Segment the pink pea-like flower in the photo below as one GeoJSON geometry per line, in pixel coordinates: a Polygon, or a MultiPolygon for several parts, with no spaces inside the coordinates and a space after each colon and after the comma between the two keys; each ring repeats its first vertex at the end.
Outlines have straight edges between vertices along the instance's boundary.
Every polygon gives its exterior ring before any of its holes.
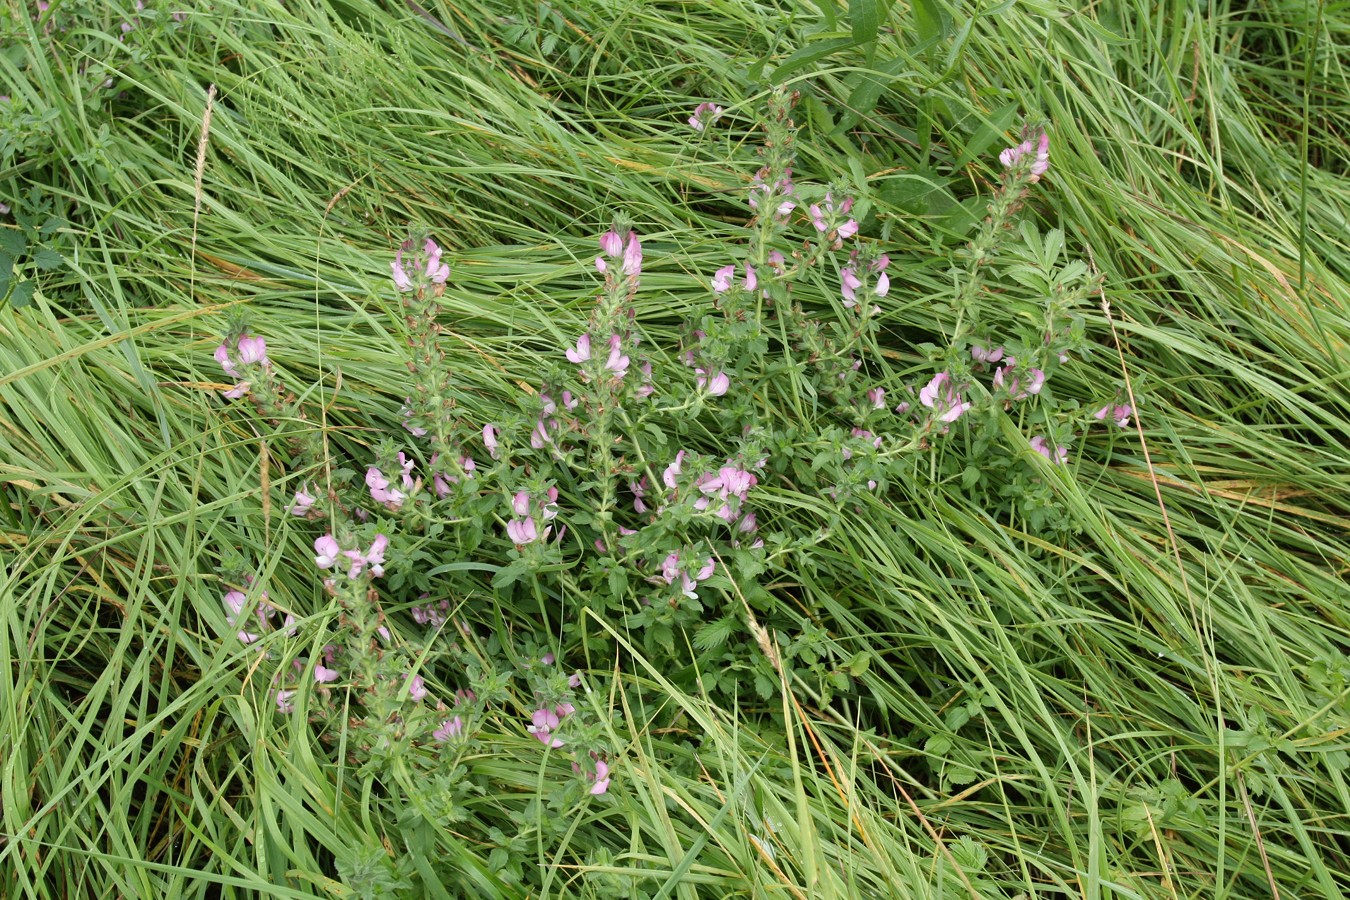
{"type": "Polygon", "coordinates": [[[1036,435],[1030,439],[1029,444],[1035,451],[1053,463],[1062,464],[1067,464],[1068,450],[1063,447],[1053,448],[1043,436],[1036,435]]]}
{"type": "Polygon", "coordinates": [[[566,357],[568,361],[576,364],[580,364],[591,359],[591,339],[589,334],[583,334],[578,339],[575,348],[570,348],[566,350],[566,357]]]}
{"type": "Polygon", "coordinates": [[[978,344],[974,344],[970,349],[971,356],[974,361],[984,363],[995,363],[1002,359],[1004,355],[1004,348],[1000,346],[990,349],[978,344]]]}
{"type": "Polygon", "coordinates": [[[261,337],[241,336],[238,342],[238,349],[241,362],[246,365],[259,365],[267,363],[265,339],[261,337]]]}
{"type": "Polygon", "coordinates": [[[1109,417],[1120,429],[1128,428],[1133,410],[1130,405],[1113,405],[1109,404],[1094,412],[1093,417],[1100,421],[1104,421],[1109,417]]]}
{"type": "Polygon", "coordinates": [[[610,338],[609,345],[610,349],[605,368],[613,373],[617,379],[621,379],[625,376],[630,360],[628,356],[623,353],[621,337],[617,334],[613,334],[610,338]]]}
{"type": "Polygon", "coordinates": [[[424,245],[424,251],[426,255],[426,264],[425,273],[428,280],[437,284],[444,284],[448,278],[449,272],[449,265],[441,263],[442,250],[434,240],[427,238],[424,245]]]}
{"type": "Polygon", "coordinates": [[[620,256],[623,250],[624,244],[622,237],[615,230],[611,229],[600,236],[599,243],[602,252],[605,256],[616,258],[620,256]]]}
{"type": "Polygon", "coordinates": [[[539,536],[537,526],[532,518],[525,519],[514,519],[508,522],[506,526],[508,537],[517,545],[523,546],[538,540],[539,536]]]}
{"type": "Polygon", "coordinates": [[[278,710],[282,714],[290,714],[295,709],[292,700],[296,692],[293,690],[278,690],[275,695],[275,700],[278,710]]]}
{"type": "Polygon", "coordinates": [[[499,444],[494,426],[490,424],[484,424],[482,431],[482,435],[484,444],[487,449],[489,454],[492,459],[497,459],[499,451],[499,444]]]}
{"type": "Polygon", "coordinates": [[[538,708],[532,715],[532,724],[527,727],[527,731],[532,734],[547,747],[556,748],[564,746],[564,741],[552,734],[560,726],[560,718],[556,710],[545,708],[538,708]]]}
{"type": "Polygon", "coordinates": [[[381,577],[384,573],[383,564],[385,560],[385,554],[388,544],[388,537],[383,534],[377,534],[365,555],[366,562],[370,565],[372,576],[381,577]]]}
{"type": "Polygon", "coordinates": [[[731,288],[733,281],[735,268],[734,264],[730,264],[716,271],[712,283],[712,288],[715,293],[720,294],[726,292],[731,288]]]}
{"type": "Polygon", "coordinates": [[[920,392],[919,399],[923,406],[933,409],[941,422],[948,423],[955,421],[970,408],[970,402],[963,402],[960,391],[952,386],[949,372],[940,372],[920,392]]]}
{"type": "Polygon", "coordinates": [[[330,683],[337,680],[340,676],[337,670],[316,663],[314,669],[313,678],[316,683],[330,683]]]}
{"type": "Polygon", "coordinates": [[[622,270],[624,275],[632,277],[640,275],[643,257],[641,245],[636,233],[630,230],[627,242],[624,249],[622,270]]]}
{"type": "Polygon", "coordinates": [[[405,679],[407,683],[409,697],[415,702],[420,702],[427,696],[428,692],[425,686],[423,678],[419,675],[411,675],[405,679]]]}
{"type": "Polygon", "coordinates": [[[711,102],[703,102],[696,107],[693,114],[688,120],[690,127],[697,131],[702,131],[717,121],[724,113],[723,108],[711,102]]]}
{"type": "Polygon", "coordinates": [[[602,795],[607,792],[610,782],[609,767],[605,760],[600,759],[595,760],[595,771],[593,776],[588,776],[588,779],[595,781],[588,792],[592,795],[602,795]]]}
{"type": "Polygon", "coordinates": [[[868,399],[874,409],[881,410],[886,408],[885,391],[883,387],[876,387],[867,392],[868,399]]]}
{"type": "Polygon", "coordinates": [[[682,463],[686,454],[684,450],[677,451],[676,459],[664,469],[662,479],[667,488],[674,490],[677,486],[677,477],[682,473],[682,463]]]}
{"type": "Polygon", "coordinates": [[[314,548],[316,552],[315,561],[319,568],[326,569],[333,567],[341,553],[341,549],[333,535],[325,534],[314,541],[314,548]]]}
{"type": "Polygon", "coordinates": [[[444,720],[438,728],[433,731],[432,735],[434,739],[440,742],[447,742],[462,736],[464,729],[464,723],[461,716],[454,716],[454,717],[444,720]]]}

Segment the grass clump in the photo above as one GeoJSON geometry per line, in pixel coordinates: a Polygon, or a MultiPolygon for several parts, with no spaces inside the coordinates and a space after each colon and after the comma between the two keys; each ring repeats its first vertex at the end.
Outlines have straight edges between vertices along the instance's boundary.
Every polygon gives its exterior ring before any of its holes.
{"type": "Polygon", "coordinates": [[[1347,302],[1342,31],[1335,8],[1217,6],[1205,15],[1120,1],[1085,12],[1021,4],[989,11],[935,4],[415,4],[309,1],[173,9],[70,2],[6,14],[0,176],[8,302],[0,315],[3,517],[0,866],[13,896],[452,896],[1341,897],[1347,892],[1348,467],[1347,302]],[[1050,170],[1035,170],[1040,124],[1050,133],[1050,170]]]}

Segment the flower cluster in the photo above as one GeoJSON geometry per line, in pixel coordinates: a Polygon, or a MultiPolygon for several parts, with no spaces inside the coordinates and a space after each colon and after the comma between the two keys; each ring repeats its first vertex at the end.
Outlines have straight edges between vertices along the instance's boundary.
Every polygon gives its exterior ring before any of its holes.
{"type": "Polygon", "coordinates": [[[971,403],[963,398],[961,389],[954,384],[951,375],[946,371],[936,374],[919,393],[920,403],[925,407],[933,410],[933,415],[936,420],[943,423],[954,422],[970,409],[971,403]]]}
{"type": "Polygon", "coordinates": [[[321,569],[337,568],[340,562],[345,559],[348,579],[357,579],[364,571],[368,571],[372,577],[381,577],[384,573],[385,553],[388,546],[388,537],[383,534],[377,534],[368,549],[362,551],[358,546],[344,550],[332,533],[328,533],[314,540],[315,563],[321,569]]]}
{"type": "Polygon", "coordinates": [[[449,265],[441,262],[442,250],[434,240],[428,237],[423,240],[420,253],[417,248],[417,241],[411,238],[402,243],[391,264],[392,277],[399,292],[413,292],[444,285],[449,275],[449,265]]]}
{"type": "Polygon", "coordinates": [[[245,625],[243,613],[248,599],[245,593],[236,589],[228,591],[222,598],[227,610],[227,622],[232,629],[236,629],[236,635],[243,644],[251,644],[259,640],[263,632],[274,630],[281,630],[289,636],[295,635],[295,620],[292,614],[286,613],[280,626],[273,626],[271,619],[281,613],[268,601],[267,591],[262,592],[255,608],[254,613],[257,619],[256,631],[249,631],[245,625]]]}
{"type": "Polygon", "coordinates": [[[558,511],[557,506],[558,491],[556,487],[549,487],[544,493],[544,498],[542,503],[526,491],[519,491],[511,498],[511,507],[515,517],[506,523],[506,534],[516,546],[523,546],[538,541],[547,541],[553,526],[546,524],[556,517],[558,511]]]}
{"type": "Polygon", "coordinates": [[[874,258],[860,258],[859,252],[855,250],[852,254],[849,263],[841,270],[841,291],[844,306],[851,309],[856,307],[860,309],[864,316],[880,314],[881,310],[879,306],[859,302],[859,295],[881,298],[886,296],[890,287],[890,280],[885,271],[890,262],[889,256],[883,254],[874,258]]]}
{"type": "Polygon", "coordinates": [[[1025,177],[1028,183],[1034,183],[1049,169],[1049,136],[1044,130],[1034,129],[1024,129],[1021,143],[1001,151],[999,159],[1006,170],[1015,171],[1025,177]]]}
{"type": "Polygon", "coordinates": [[[238,384],[223,393],[228,399],[238,399],[248,394],[254,383],[271,377],[271,364],[268,358],[265,339],[240,333],[216,347],[214,356],[227,375],[237,380],[238,384]]]}
{"type": "Polygon", "coordinates": [[[836,203],[832,192],[827,192],[821,203],[810,205],[809,210],[813,226],[824,238],[831,248],[837,250],[843,247],[843,242],[857,235],[859,228],[858,222],[850,216],[854,201],[852,197],[846,197],[836,203]]]}
{"type": "Polygon", "coordinates": [[[1109,420],[1122,429],[1128,428],[1134,410],[1130,405],[1108,404],[1093,413],[1093,418],[1099,421],[1109,420]]]}

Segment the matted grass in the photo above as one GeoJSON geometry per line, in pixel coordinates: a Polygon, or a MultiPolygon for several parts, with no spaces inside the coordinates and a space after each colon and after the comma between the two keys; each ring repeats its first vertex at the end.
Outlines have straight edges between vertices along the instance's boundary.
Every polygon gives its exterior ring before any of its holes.
{"type": "MultiPolygon", "coordinates": [[[[348,0],[208,4],[175,25],[161,12],[118,41],[133,11],[99,3],[61,32],[10,0],[0,72],[14,107],[0,200],[30,212],[32,187],[69,223],[55,244],[70,266],[44,276],[33,308],[0,311],[0,451],[6,575],[0,587],[0,894],[18,897],[344,896],[334,860],[387,851],[398,831],[364,779],[299,719],[276,716],[254,652],[226,639],[218,568],[227,549],[247,555],[272,596],[316,627],[334,616],[309,566],[311,534],[281,510],[300,480],[246,415],[224,414],[214,350],[228,314],[245,311],[289,384],[325,406],[332,446],[355,454],[396,423],[405,388],[388,261],[410,220],[428,225],[454,263],[442,320],[466,418],[485,421],[517,397],[580,326],[593,293],[592,244],[616,207],[631,214],[648,250],[637,316],[654,352],[668,354],[743,222],[757,113],[775,76],[803,90],[800,183],[853,174],[900,269],[882,315],[895,374],[918,365],[914,339],[940,337],[951,324],[931,300],[951,291],[944,253],[966,241],[993,156],[1024,115],[1045,118],[1053,135],[1052,168],[1031,215],[1063,229],[1103,272],[1112,316],[1086,311],[1095,350],[1055,382],[1058,394],[1088,402],[1132,382],[1141,430],[1089,432],[1066,470],[1045,468],[1062,515],[1053,537],[993,515],[959,487],[926,478],[928,461],[855,516],[784,483],[764,488],[760,523],[767,533],[825,529],[813,548],[774,555],[762,583],[844,658],[866,649],[871,665],[831,698],[785,679],[764,702],[753,686],[762,658],[735,672],[679,671],[643,657],[620,627],[597,618],[588,626],[632,652],[587,662],[609,690],[590,696],[618,751],[610,797],[559,811],[546,798],[566,768],[504,714],[484,724],[492,746],[460,761],[495,787],[462,803],[491,842],[438,830],[458,878],[431,896],[1162,897],[1342,897],[1350,892],[1350,449],[1350,264],[1346,249],[1349,10],[1342,4],[1007,4],[985,14],[928,2],[894,5],[875,42],[823,51],[852,27],[847,10],[814,4],[621,2],[424,4],[348,0]],[[714,134],[696,137],[682,122],[708,98],[730,109],[714,134]],[[209,84],[217,87],[197,216],[194,166],[209,84]],[[729,674],[744,691],[699,690],[729,674]]],[[[825,310],[835,290],[823,273],[798,299],[825,310]]],[[[507,631],[528,630],[531,609],[506,610],[507,631]]]]}

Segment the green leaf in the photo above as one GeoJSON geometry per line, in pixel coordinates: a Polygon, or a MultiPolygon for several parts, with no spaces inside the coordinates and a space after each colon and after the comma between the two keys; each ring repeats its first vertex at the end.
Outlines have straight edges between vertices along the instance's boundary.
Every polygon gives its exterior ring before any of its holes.
{"type": "Polygon", "coordinates": [[[17,309],[22,309],[27,307],[32,304],[35,287],[34,283],[30,280],[22,280],[14,286],[9,298],[9,302],[12,308],[17,309]]]}
{"type": "Polygon", "coordinates": [[[859,43],[864,43],[875,39],[882,24],[885,20],[892,0],[850,0],[849,13],[853,39],[859,43]]]}
{"type": "Polygon", "coordinates": [[[858,43],[850,37],[835,37],[821,40],[801,48],[791,54],[773,72],[770,77],[771,81],[780,82],[793,72],[810,65],[840,50],[854,46],[858,43]]]}
{"type": "Polygon", "coordinates": [[[913,77],[919,75],[917,71],[907,66],[907,60],[897,57],[884,62],[879,66],[859,73],[858,79],[846,102],[847,113],[843,116],[834,130],[834,134],[839,134],[851,128],[862,118],[870,114],[875,108],[878,101],[891,82],[903,77],[913,77]]]}
{"type": "Polygon", "coordinates": [[[14,258],[22,257],[26,249],[26,240],[21,231],[10,229],[0,229],[0,250],[14,258]]]}
{"type": "Polygon", "coordinates": [[[737,624],[735,618],[728,616],[707,623],[699,627],[695,633],[693,642],[698,649],[706,651],[713,650],[723,646],[734,632],[737,624]]]}
{"type": "Polygon", "coordinates": [[[951,18],[936,0],[914,0],[913,13],[916,36],[921,47],[937,42],[948,35],[951,18]]]}
{"type": "Polygon", "coordinates": [[[35,266],[40,270],[45,271],[49,271],[64,265],[65,261],[61,254],[55,250],[48,247],[40,247],[34,254],[33,259],[35,266]]]}

